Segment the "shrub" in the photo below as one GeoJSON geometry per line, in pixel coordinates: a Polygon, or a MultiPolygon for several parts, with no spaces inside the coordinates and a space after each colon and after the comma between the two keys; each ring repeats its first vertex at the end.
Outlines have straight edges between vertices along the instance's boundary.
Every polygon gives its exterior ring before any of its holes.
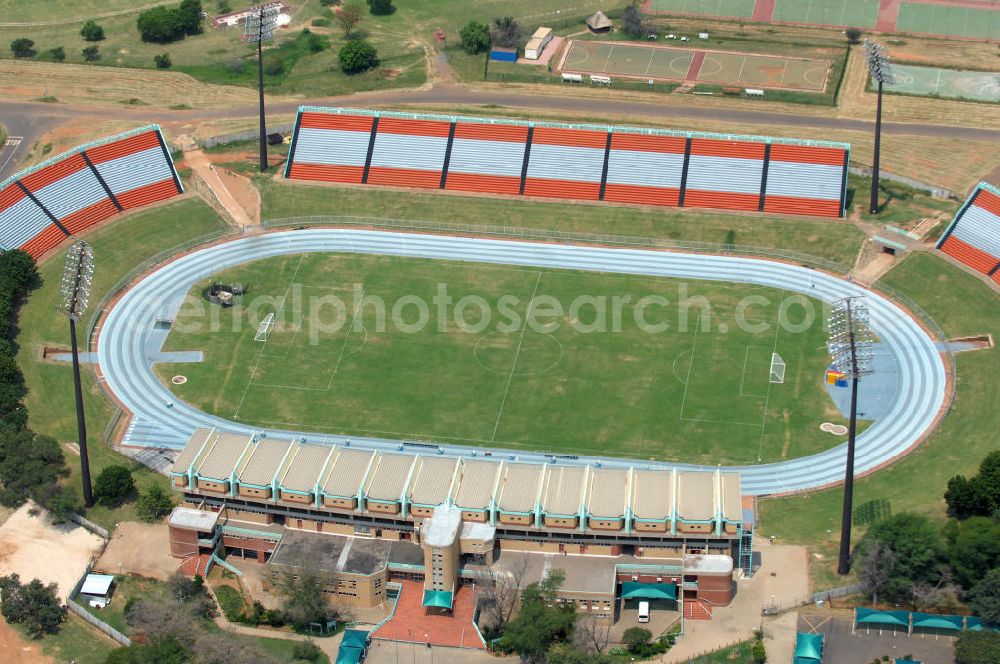
{"type": "Polygon", "coordinates": [[[157,69],[169,69],[172,65],[172,61],[168,52],[162,54],[153,56],[154,62],[157,69]]]}
{"type": "Polygon", "coordinates": [[[640,651],[649,643],[652,638],[652,634],[650,630],[639,627],[631,627],[626,629],[622,636],[622,643],[627,647],[630,652],[635,653],[640,651]]]}
{"type": "Polygon", "coordinates": [[[143,521],[149,523],[158,522],[170,513],[173,507],[173,502],[169,492],[157,485],[154,485],[142,493],[136,502],[136,510],[138,518],[143,521]]]}
{"type": "Polygon", "coordinates": [[[140,13],[137,19],[137,27],[143,41],[157,43],[165,43],[173,41],[183,36],[184,32],[177,11],[165,6],[158,6],[140,13]]]}
{"type": "Polygon", "coordinates": [[[331,23],[330,19],[326,18],[316,18],[311,21],[311,25],[318,27],[328,27],[331,23]]]}
{"type": "Polygon", "coordinates": [[[94,495],[97,500],[107,505],[114,506],[120,505],[136,493],[135,482],[128,468],[120,465],[112,465],[103,469],[94,482],[94,495]]]}
{"type": "Polygon", "coordinates": [[[285,64],[280,55],[272,52],[263,55],[263,69],[265,74],[274,76],[282,74],[285,69],[285,64]]]}
{"type": "Polygon", "coordinates": [[[861,38],[863,34],[862,30],[857,28],[851,27],[845,30],[845,35],[847,39],[850,44],[858,44],[861,42],[861,38]]]}
{"type": "Polygon", "coordinates": [[[296,643],[293,649],[293,658],[297,660],[304,660],[310,662],[315,662],[319,660],[322,654],[322,650],[311,641],[302,641],[296,643]]]}
{"type": "Polygon", "coordinates": [[[338,58],[343,71],[348,74],[352,74],[359,73],[378,66],[379,61],[376,49],[368,42],[361,40],[352,40],[343,46],[338,53],[338,58]]]}
{"type": "Polygon", "coordinates": [[[367,0],[370,12],[373,15],[389,15],[395,12],[395,8],[393,4],[393,0],[367,0]]]}
{"type": "Polygon", "coordinates": [[[32,57],[37,53],[34,49],[34,41],[27,38],[18,38],[11,42],[10,48],[15,58],[25,58],[32,57]]]}
{"type": "Polygon", "coordinates": [[[81,52],[86,62],[92,62],[98,60],[100,56],[99,53],[99,47],[95,45],[84,47],[81,52]]]}
{"type": "Polygon", "coordinates": [[[93,20],[87,20],[83,25],[80,32],[82,38],[86,41],[91,42],[95,42],[105,40],[104,29],[93,20]]]}
{"type": "Polygon", "coordinates": [[[56,62],[61,62],[65,60],[66,56],[64,48],[61,46],[50,49],[46,52],[46,56],[50,59],[56,62]]]}
{"type": "Polygon", "coordinates": [[[474,20],[469,22],[460,30],[459,34],[463,50],[467,53],[472,54],[477,54],[488,48],[489,42],[489,30],[488,26],[480,22],[474,20]]]}

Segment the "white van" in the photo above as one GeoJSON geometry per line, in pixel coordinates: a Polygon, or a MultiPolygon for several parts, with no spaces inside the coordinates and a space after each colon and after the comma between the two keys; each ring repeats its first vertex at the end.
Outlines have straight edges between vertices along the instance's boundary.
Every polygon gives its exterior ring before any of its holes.
{"type": "Polygon", "coordinates": [[[640,601],[638,607],[638,623],[649,623],[650,619],[650,603],[647,601],[640,601]]]}

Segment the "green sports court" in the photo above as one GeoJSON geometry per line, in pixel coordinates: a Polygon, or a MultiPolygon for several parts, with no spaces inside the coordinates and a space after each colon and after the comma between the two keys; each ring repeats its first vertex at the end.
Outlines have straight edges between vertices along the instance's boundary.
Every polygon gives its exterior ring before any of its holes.
{"type": "Polygon", "coordinates": [[[806,59],[743,53],[674,48],[638,44],[573,40],[560,67],[563,72],[662,80],[683,80],[700,83],[757,88],[782,89],[821,92],[825,90],[831,64],[827,60],[806,59]]]}
{"type": "Polygon", "coordinates": [[[865,28],[875,27],[878,14],[879,4],[878,0],[777,0],[774,8],[773,21],[836,26],[849,26],[865,28]]]}
{"type": "Polygon", "coordinates": [[[1000,10],[943,5],[912,3],[902,3],[899,9],[896,27],[899,32],[907,32],[937,34],[945,34],[971,38],[994,39],[1000,38],[1000,10]]]}
{"type": "Polygon", "coordinates": [[[748,18],[752,15],[756,0],[650,0],[645,11],[657,13],[673,13],[748,18]]]}
{"type": "Polygon", "coordinates": [[[886,87],[888,91],[914,95],[973,100],[991,102],[1000,102],[1000,73],[994,72],[959,70],[896,64],[894,68],[896,75],[896,83],[886,87]]]}

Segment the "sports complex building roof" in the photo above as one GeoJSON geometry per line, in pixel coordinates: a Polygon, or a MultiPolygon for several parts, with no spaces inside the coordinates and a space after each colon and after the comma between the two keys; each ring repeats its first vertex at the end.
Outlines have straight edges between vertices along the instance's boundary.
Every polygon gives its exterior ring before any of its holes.
{"type": "Polygon", "coordinates": [[[850,146],[844,143],[647,128],[408,113],[360,109],[300,107],[284,176],[291,179],[596,201],[838,217],[843,216],[850,146]]]}
{"type": "Polygon", "coordinates": [[[202,482],[224,485],[233,496],[241,486],[272,489],[269,500],[280,500],[283,493],[303,494],[319,508],[324,498],[355,499],[360,510],[368,501],[399,504],[404,514],[410,506],[433,507],[444,504],[469,512],[580,518],[582,523],[588,519],[715,524],[740,524],[743,519],[739,473],[667,469],[610,468],[470,459],[440,454],[385,453],[359,450],[344,446],[311,444],[202,428],[195,431],[174,462],[172,475],[191,491],[203,490],[202,482]]]}

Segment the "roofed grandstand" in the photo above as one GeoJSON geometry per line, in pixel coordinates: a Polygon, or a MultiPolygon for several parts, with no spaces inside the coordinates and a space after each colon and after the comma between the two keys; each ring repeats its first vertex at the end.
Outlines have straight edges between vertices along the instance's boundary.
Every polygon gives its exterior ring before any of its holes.
{"type": "Polygon", "coordinates": [[[1000,189],[983,182],[979,184],[973,193],[960,210],[937,244],[937,248],[976,271],[989,277],[1000,285],[1000,189]]]}
{"type": "Polygon", "coordinates": [[[286,178],[355,184],[368,184],[565,199],[843,217],[850,146],[840,143],[611,126],[581,125],[349,109],[300,107],[285,174],[286,178]]]}
{"type": "Polygon", "coordinates": [[[141,128],[101,139],[56,156],[10,177],[0,185],[0,249],[21,248],[37,258],[56,246],[67,236],[75,235],[118,213],[166,199],[184,192],[158,126],[146,126],[141,128]]]}

